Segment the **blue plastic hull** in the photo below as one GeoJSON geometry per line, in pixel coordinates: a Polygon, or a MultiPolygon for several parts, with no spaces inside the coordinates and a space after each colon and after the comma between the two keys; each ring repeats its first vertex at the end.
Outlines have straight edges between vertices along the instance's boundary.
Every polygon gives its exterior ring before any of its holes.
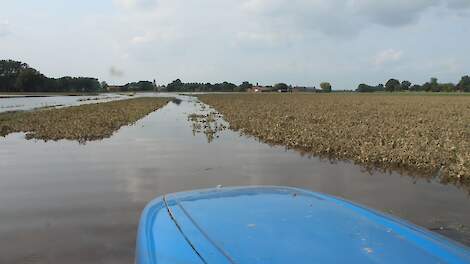
{"type": "Polygon", "coordinates": [[[406,222],[335,197],[294,188],[282,187],[237,187],[235,188],[221,188],[170,194],[156,199],[147,206],[142,215],[138,235],[136,255],[136,262],[140,264],[169,263],[345,263],[470,263],[470,252],[468,248],[406,222]]]}

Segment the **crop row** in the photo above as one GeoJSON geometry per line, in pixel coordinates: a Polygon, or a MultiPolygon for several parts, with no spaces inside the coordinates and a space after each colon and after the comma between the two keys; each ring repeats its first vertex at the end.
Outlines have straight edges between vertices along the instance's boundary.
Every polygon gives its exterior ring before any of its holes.
{"type": "Polygon", "coordinates": [[[28,139],[31,138],[47,140],[58,140],[62,139],[77,140],[81,142],[109,137],[122,126],[131,124],[163,106],[172,98],[137,98],[132,99],[68,107],[65,108],[40,110],[28,112],[22,112],[0,113],[0,136],[5,136],[11,133],[18,132],[25,132],[28,139]]]}
{"type": "Polygon", "coordinates": [[[208,94],[198,96],[200,100],[212,106],[223,115],[233,129],[257,137],[266,142],[303,150],[315,155],[339,159],[353,160],[358,163],[384,168],[396,168],[419,171],[428,175],[441,175],[443,180],[464,183],[470,182],[470,98],[454,96],[439,97],[435,96],[396,96],[374,95],[318,94],[240,94],[222,95],[208,94]]]}

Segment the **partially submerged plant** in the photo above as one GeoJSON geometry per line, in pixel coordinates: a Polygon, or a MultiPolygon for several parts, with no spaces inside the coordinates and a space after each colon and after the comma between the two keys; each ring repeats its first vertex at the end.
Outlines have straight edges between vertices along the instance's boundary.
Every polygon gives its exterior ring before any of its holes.
{"type": "Polygon", "coordinates": [[[53,108],[27,112],[20,112],[0,113],[0,136],[5,136],[11,133],[18,132],[25,132],[28,139],[58,140],[62,139],[77,140],[81,142],[102,139],[110,136],[122,126],[131,124],[163,106],[172,98],[153,98],[139,98],[69,107],[57,109],[53,108]]]}
{"type": "MultiPolygon", "coordinates": [[[[213,141],[214,139],[219,137],[219,133],[228,128],[225,125],[221,115],[215,111],[211,111],[206,114],[204,113],[193,113],[188,115],[188,121],[190,121],[192,125],[193,135],[199,133],[203,133],[206,137],[209,143],[213,141]]],[[[203,111],[207,108],[201,103],[201,111],[203,111]]]]}
{"type": "Polygon", "coordinates": [[[448,96],[408,96],[321,94],[233,94],[229,95],[209,94],[198,96],[201,101],[210,105],[220,112],[229,123],[231,128],[259,138],[268,143],[285,145],[290,148],[296,148],[314,155],[332,158],[352,160],[358,163],[386,168],[399,168],[418,171],[431,175],[439,174],[445,181],[466,183],[470,182],[470,97],[448,96]]]}

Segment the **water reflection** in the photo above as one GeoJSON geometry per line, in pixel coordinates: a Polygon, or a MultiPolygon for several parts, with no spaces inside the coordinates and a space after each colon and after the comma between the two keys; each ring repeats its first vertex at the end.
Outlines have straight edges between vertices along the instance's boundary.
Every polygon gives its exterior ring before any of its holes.
{"type": "MultiPolygon", "coordinates": [[[[342,197],[403,218],[470,245],[470,213],[468,209],[469,197],[467,193],[453,185],[444,185],[434,180],[405,176],[394,171],[390,173],[366,170],[349,162],[335,161],[300,155],[298,151],[288,150],[280,146],[271,146],[227,129],[217,132],[217,136],[209,145],[205,133],[193,133],[192,122],[187,120],[190,114],[203,112],[202,107],[194,97],[178,96],[180,103],[172,103],[137,122],[134,126],[124,127],[110,138],[81,145],[73,141],[48,142],[25,140],[23,134],[12,134],[0,140],[0,235],[2,243],[0,249],[0,263],[24,263],[31,259],[46,263],[133,263],[136,230],[140,213],[146,202],[157,196],[165,193],[218,186],[253,185],[284,185],[304,188],[342,197]]],[[[204,111],[212,111],[206,107],[204,111]]]]}
{"type": "Polygon", "coordinates": [[[180,105],[182,101],[182,100],[178,98],[174,98],[172,101],[172,103],[177,104],[175,105],[180,105]]]}
{"type": "Polygon", "coordinates": [[[195,112],[188,115],[187,119],[191,124],[193,135],[194,137],[197,134],[203,134],[207,138],[207,142],[210,143],[215,140],[213,139],[219,138],[219,134],[224,130],[228,129],[229,125],[223,118],[223,116],[212,108],[198,101],[194,101],[195,112]]]}
{"type": "MultiPolygon", "coordinates": [[[[188,121],[191,123],[193,135],[199,134],[203,135],[207,138],[207,142],[210,143],[219,138],[219,135],[225,130],[230,128],[230,125],[224,120],[222,115],[213,108],[198,101],[194,101],[195,112],[188,115],[188,121]]],[[[408,168],[394,167],[385,168],[372,165],[362,164],[357,164],[363,169],[362,172],[370,175],[377,174],[389,174],[396,173],[400,175],[409,177],[413,179],[413,183],[415,183],[419,180],[423,180],[429,182],[438,182],[442,184],[451,184],[456,186],[467,192],[470,196],[470,182],[451,182],[447,181],[441,176],[439,172],[431,173],[416,170],[412,170],[408,168]]],[[[333,164],[337,164],[339,160],[331,156],[316,156],[305,150],[294,148],[294,150],[303,157],[312,158],[333,164]]],[[[289,150],[290,148],[282,145],[269,143],[255,138],[255,139],[262,143],[275,147],[285,148],[285,150],[289,150]]],[[[239,131],[241,137],[251,137],[250,135],[246,135],[239,131]]],[[[340,161],[343,162],[349,162],[347,161],[340,161]]]]}
{"type": "Polygon", "coordinates": [[[152,96],[163,97],[168,96],[168,93],[154,93],[146,92],[144,93],[134,93],[130,94],[120,93],[121,94],[113,93],[109,93],[97,95],[81,96],[43,96],[41,97],[37,96],[33,97],[29,96],[23,97],[6,96],[0,97],[0,112],[15,111],[24,111],[39,108],[61,107],[68,106],[72,106],[102,102],[108,102],[110,101],[127,99],[135,97],[147,97],[152,96]]]}

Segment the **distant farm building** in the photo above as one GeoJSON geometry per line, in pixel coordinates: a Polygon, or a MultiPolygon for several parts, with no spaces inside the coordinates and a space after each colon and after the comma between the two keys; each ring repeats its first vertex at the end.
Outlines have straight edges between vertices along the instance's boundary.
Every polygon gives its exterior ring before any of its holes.
{"type": "Polygon", "coordinates": [[[253,86],[252,88],[248,89],[248,92],[260,93],[263,92],[270,92],[272,91],[272,87],[268,86],[262,86],[256,85],[258,86],[253,86]]]}
{"type": "Polygon", "coordinates": [[[115,85],[111,85],[107,87],[108,92],[120,92],[122,91],[124,86],[115,85]]]}
{"type": "Polygon", "coordinates": [[[266,86],[256,85],[246,91],[254,93],[271,92],[279,92],[283,93],[292,92],[320,92],[320,90],[317,90],[316,87],[297,86],[291,87],[293,86],[288,86],[287,88],[279,89],[275,89],[275,88],[271,86],[266,86]]]}

